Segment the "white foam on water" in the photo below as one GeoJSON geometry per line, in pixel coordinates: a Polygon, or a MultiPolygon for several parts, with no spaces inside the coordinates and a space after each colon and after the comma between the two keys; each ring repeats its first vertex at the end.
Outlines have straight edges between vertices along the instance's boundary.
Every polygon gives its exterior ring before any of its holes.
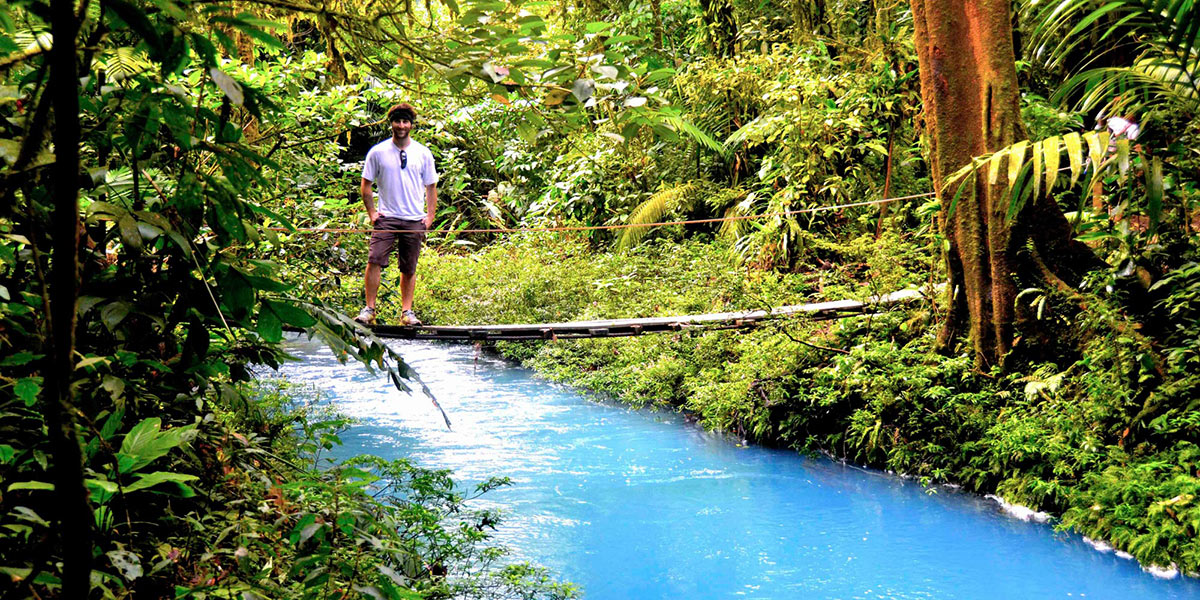
{"type": "Polygon", "coordinates": [[[1114,550],[1114,548],[1103,540],[1095,540],[1086,536],[1082,536],[1083,541],[1099,552],[1104,553],[1110,552],[1114,550]]]}
{"type": "Polygon", "coordinates": [[[1156,578],[1169,580],[1178,577],[1179,573],[1179,568],[1173,563],[1166,567],[1155,565],[1142,566],[1142,570],[1156,578]]]}
{"type": "Polygon", "coordinates": [[[1023,521],[1042,523],[1048,522],[1050,518],[1049,514],[1044,512],[1036,511],[1022,505],[1011,503],[998,496],[989,493],[985,498],[994,500],[1001,506],[1002,510],[1011,516],[1023,521]]]}
{"type": "Polygon", "coordinates": [[[1118,558],[1127,559],[1132,559],[1133,557],[1131,554],[1123,551],[1117,550],[1115,554],[1118,558]]]}

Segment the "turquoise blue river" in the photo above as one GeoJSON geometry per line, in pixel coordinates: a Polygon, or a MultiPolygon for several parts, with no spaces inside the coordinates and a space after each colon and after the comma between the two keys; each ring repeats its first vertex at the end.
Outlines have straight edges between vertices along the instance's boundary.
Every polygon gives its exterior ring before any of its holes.
{"type": "Polygon", "coordinates": [[[450,432],[426,397],[399,393],[384,378],[372,376],[357,364],[341,365],[318,343],[293,339],[286,347],[302,360],[283,369],[290,380],[320,387],[341,411],[361,421],[344,434],[341,456],[370,453],[389,458],[407,457],[425,467],[454,469],[456,480],[467,486],[491,476],[511,476],[513,485],[483,496],[480,507],[500,508],[507,514],[495,537],[519,559],[541,564],[581,586],[587,599],[852,599],[1057,598],[1118,599],[1200,598],[1200,580],[1179,576],[1167,580],[1144,572],[1135,561],[1095,548],[1077,535],[1055,532],[1050,525],[1017,519],[993,500],[943,487],[927,490],[914,482],[822,458],[804,457],[789,451],[742,446],[729,437],[706,432],[671,412],[628,409],[537,378],[529,371],[476,352],[471,346],[404,342],[394,346],[428,383],[454,423],[450,432]]]}

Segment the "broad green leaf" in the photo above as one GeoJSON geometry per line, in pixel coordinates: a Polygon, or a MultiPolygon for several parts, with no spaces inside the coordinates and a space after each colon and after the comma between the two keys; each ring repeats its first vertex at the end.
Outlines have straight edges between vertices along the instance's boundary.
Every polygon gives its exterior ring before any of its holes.
{"type": "Polygon", "coordinates": [[[1008,171],[1008,185],[1010,188],[1015,186],[1019,174],[1024,164],[1024,155],[1030,143],[1026,140],[1022,140],[1012,145],[1009,156],[1008,171]]]}
{"type": "Polygon", "coordinates": [[[1063,141],[1066,148],[1070,164],[1071,176],[1069,186],[1074,186],[1078,180],[1079,176],[1082,172],[1082,140],[1077,132],[1073,132],[1063,136],[1063,141]]]}
{"type": "Polygon", "coordinates": [[[154,55],[162,50],[161,38],[158,31],[148,18],[145,11],[131,3],[124,0],[108,0],[101,6],[114,13],[135,32],[137,36],[146,42],[151,48],[154,55]]]}
{"type": "Polygon", "coordinates": [[[177,447],[189,441],[195,435],[195,425],[182,426],[160,432],[161,418],[150,417],[135,425],[125,437],[118,453],[119,472],[126,473],[136,471],[177,447]]]}
{"type": "Polygon", "coordinates": [[[0,444],[0,464],[6,464],[11,461],[15,454],[15,449],[11,446],[7,444],[0,444]]]}
{"type": "Polygon", "coordinates": [[[613,44],[626,43],[638,41],[642,41],[644,39],[638,35],[619,35],[611,37],[605,40],[605,43],[610,45],[613,44]]]}
{"type": "Polygon", "coordinates": [[[229,99],[235,105],[240,106],[244,104],[245,96],[241,85],[231,77],[216,67],[211,67],[209,73],[213,81],[229,99]]]}
{"type": "Polygon", "coordinates": [[[292,304],[286,302],[271,300],[264,300],[264,303],[279,317],[281,321],[289,325],[305,328],[310,327],[316,323],[316,319],[306,311],[292,304]]]}
{"type": "Polygon", "coordinates": [[[113,331],[125,318],[129,313],[132,307],[124,301],[114,301],[105,305],[101,310],[101,319],[103,323],[109,331],[113,331]]]}
{"type": "Polygon", "coordinates": [[[89,296],[85,295],[80,297],[78,302],[77,313],[78,317],[84,315],[98,304],[106,299],[100,296],[89,296]]]}
{"type": "Polygon", "coordinates": [[[270,277],[251,272],[237,266],[231,266],[233,270],[244,279],[244,281],[255,289],[270,292],[281,292],[289,290],[294,287],[270,277]]]}
{"type": "Polygon", "coordinates": [[[1042,152],[1045,162],[1045,184],[1048,195],[1054,186],[1057,178],[1061,155],[1060,154],[1059,139],[1056,135],[1047,139],[1042,142],[1042,152]]]}
{"type": "Polygon", "coordinates": [[[194,496],[194,492],[185,482],[195,481],[199,477],[192,475],[169,472],[155,472],[139,475],[137,480],[123,489],[126,494],[131,493],[156,486],[165,483],[173,483],[182,497],[189,497],[194,496]]]}
{"type": "Polygon", "coordinates": [[[286,47],[278,38],[258,28],[243,22],[240,24],[234,24],[237,28],[250,37],[272,48],[283,49],[286,47]]]}
{"type": "Polygon", "coordinates": [[[139,252],[143,246],[143,240],[137,222],[128,212],[119,216],[117,220],[120,236],[126,247],[139,252]]]}
{"type": "Polygon", "coordinates": [[[7,357],[0,362],[0,366],[8,367],[13,366],[19,366],[27,364],[40,357],[43,355],[36,355],[28,351],[21,351],[7,357]]]}
{"type": "Polygon", "coordinates": [[[278,342],[282,340],[282,324],[278,316],[272,311],[265,307],[259,311],[259,316],[257,326],[257,332],[263,339],[269,342],[278,342]]]}
{"type": "Polygon", "coordinates": [[[29,377],[18,380],[14,387],[14,394],[24,402],[27,407],[33,406],[36,402],[38,394],[41,392],[41,385],[42,381],[40,377],[29,377]]]}
{"type": "Polygon", "coordinates": [[[26,481],[22,482],[15,482],[8,486],[7,491],[10,492],[18,490],[36,490],[53,491],[55,488],[54,484],[48,482],[36,481],[26,481]]]}
{"type": "Polygon", "coordinates": [[[120,490],[119,486],[116,482],[105,479],[89,478],[84,481],[85,487],[90,490],[90,499],[97,504],[105,504],[120,490]]]}

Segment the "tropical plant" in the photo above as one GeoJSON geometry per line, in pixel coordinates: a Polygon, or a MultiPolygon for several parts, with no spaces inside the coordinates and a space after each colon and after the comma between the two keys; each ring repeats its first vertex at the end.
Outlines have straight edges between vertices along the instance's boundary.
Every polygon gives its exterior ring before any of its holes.
{"type": "Polygon", "coordinates": [[[1075,99],[1082,110],[1102,108],[1106,114],[1142,113],[1159,107],[1192,115],[1200,113],[1200,38],[1196,32],[1200,19],[1200,4],[1190,0],[1119,0],[1108,2],[1093,0],[1061,0],[1040,6],[1035,2],[1025,2],[1026,11],[1035,15],[1037,26],[1034,31],[1035,56],[1051,66],[1062,66],[1085,45],[1131,53],[1134,57],[1132,64],[1094,68],[1090,63],[1102,59],[1104,52],[1089,52],[1080,70],[1064,82],[1055,95],[1056,100],[1075,99]]]}

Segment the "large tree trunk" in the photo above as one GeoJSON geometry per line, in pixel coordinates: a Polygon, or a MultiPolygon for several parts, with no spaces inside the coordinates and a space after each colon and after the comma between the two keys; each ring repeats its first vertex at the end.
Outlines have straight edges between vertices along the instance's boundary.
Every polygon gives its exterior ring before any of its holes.
{"type": "Polygon", "coordinates": [[[85,598],[89,595],[92,560],[92,514],[83,480],[83,455],[74,415],[74,397],[71,386],[74,375],[75,328],[78,291],[79,186],[80,154],[79,98],[76,47],[77,22],[72,0],[54,0],[51,5],[51,24],[54,41],[50,54],[50,74],[49,93],[53,97],[55,160],[53,175],[52,249],[49,288],[49,348],[45,357],[43,376],[46,384],[45,417],[53,458],[52,470],[55,487],[55,508],[63,554],[62,594],[64,598],[85,598]]]}
{"type": "Polygon", "coordinates": [[[948,349],[965,328],[968,332],[978,368],[985,369],[1002,363],[1013,345],[1018,280],[1048,282],[1062,289],[1064,279],[1074,281],[1081,270],[1096,266],[1095,256],[1071,240],[1071,228],[1052,200],[1032,199],[1014,219],[1008,220],[1009,195],[1004,182],[988,186],[986,174],[975,178],[973,186],[954,199],[956,189],[942,190],[946,178],[977,156],[1000,149],[1026,137],[1020,118],[1009,0],[912,0],[926,130],[930,142],[933,179],[943,207],[938,222],[949,243],[946,259],[949,279],[950,310],[939,337],[939,346],[948,349]]]}

